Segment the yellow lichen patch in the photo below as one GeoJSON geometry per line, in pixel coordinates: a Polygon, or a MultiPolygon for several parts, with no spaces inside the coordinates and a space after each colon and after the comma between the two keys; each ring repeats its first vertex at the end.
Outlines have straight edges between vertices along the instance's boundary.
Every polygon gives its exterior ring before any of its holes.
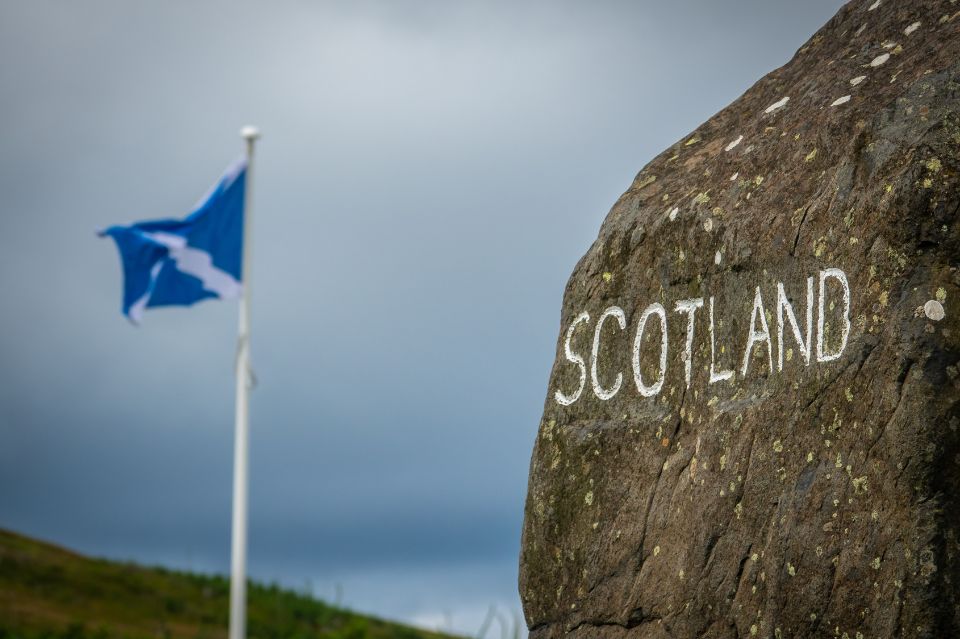
{"type": "Polygon", "coordinates": [[[815,147],[814,149],[809,152],[805,157],[805,162],[810,162],[815,159],[816,156],[818,151],[815,147]]]}
{"type": "Polygon", "coordinates": [[[685,142],[684,146],[691,146],[699,142],[701,139],[699,136],[695,135],[689,139],[685,142]]]}
{"type": "Polygon", "coordinates": [[[700,192],[693,200],[693,204],[704,204],[710,201],[709,191],[705,192],[700,192]]]}
{"type": "Polygon", "coordinates": [[[608,283],[611,281],[612,277],[612,273],[608,271],[602,274],[602,277],[604,281],[608,283]]]}
{"type": "Polygon", "coordinates": [[[814,457],[813,452],[808,452],[806,459],[806,460],[808,463],[812,463],[814,459],[814,457]]]}
{"type": "Polygon", "coordinates": [[[923,189],[924,188],[931,188],[932,186],[932,180],[929,178],[925,178],[922,182],[923,189]]]}
{"type": "Polygon", "coordinates": [[[775,440],[773,444],[773,448],[775,452],[780,453],[783,451],[783,446],[781,440],[777,439],[779,440],[775,440]]]}
{"type": "Polygon", "coordinates": [[[554,430],[556,426],[556,421],[552,419],[545,424],[543,431],[543,437],[551,442],[553,440],[554,430]]]}
{"type": "Polygon", "coordinates": [[[593,503],[594,499],[594,495],[592,491],[588,491],[585,495],[584,497],[584,501],[586,505],[591,506],[593,503]]]}
{"type": "Polygon", "coordinates": [[[796,575],[796,568],[792,565],[793,564],[788,562],[787,566],[788,574],[792,577],[796,575]]]}
{"type": "Polygon", "coordinates": [[[868,484],[866,476],[862,476],[851,480],[856,494],[860,494],[862,492],[866,493],[868,490],[868,484]]]}
{"type": "Polygon", "coordinates": [[[760,186],[763,182],[764,181],[764,177],[760,175],[759,175],[754,178],[754,183],[756,186],[760,186]]]}
{"type": "Polygon", "coordinates": [[[650,175],[641,180],[634,189],[639,190],[644,188],[655,182],[657,178],[655,175],[650,175]]]}
{"type": "Polygon", "coordinates": [[[888,305],[889,297],[889,291],[882,291],[879,296],[879,303],[884,307],[888,305]]]}
{"type": "Polygon", "coordinates": [[[875,570],[879,570],[879,569],[881,565],[881,561],[880,557],[875,557],[871,563],[871,565],[875,570]]]}
{"type": "Polygon", "coordinates": [[[942,164],[939,158],[934,157],[929,160],[925,163],[926,168],[930,171],[935,173],[939,172],[942,168],[942,164]]]}
{"type": "Polygon", "coordinates": [[[815,243],[814,248],[814,253],[815,257],[821,257],[824,253],[826,249],[826,240],[824,237],[820,237],[815,243]]]}
{"type": "Polygon", "coordinates": [[[852,392],[850,388],[848,386],[845,390],[845,395],[848,402],[852,402],[854,397],[852,392]]]}
{"type": "Polygon", "coordinates": [[[946,292],[943,287],[939,287],[937,290],[935,295],[937,300],[942,303],[946,300],[946,292]]]}
{"type": "Polygon", "coordinates": [[[661,549],[659,545],[656,545],[653,550],[653,554],[655,557],[659,555],[661,550],[661,549]]]}

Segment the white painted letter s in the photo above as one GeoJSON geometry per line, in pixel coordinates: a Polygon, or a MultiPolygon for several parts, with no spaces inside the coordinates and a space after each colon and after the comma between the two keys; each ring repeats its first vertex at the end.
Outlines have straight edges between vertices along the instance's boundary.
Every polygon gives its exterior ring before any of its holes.
{"type": "Polygon", "coordinates": [[[560,404],[566,406],[573,404],[580,397],[586,382],[586,366],[583,357],[578,354],[573,352],[571,348],[571,340],[578,324],[582,322],[589,322],[591,316],[585,311],[577,316],[570,325],[567,331],[564,343],[564,351],[566,360],[577,365],[580,370],[580,381],[576,391],[571,396],[564,395],[558,388],[555,392],[555,400],[560,404]]]}

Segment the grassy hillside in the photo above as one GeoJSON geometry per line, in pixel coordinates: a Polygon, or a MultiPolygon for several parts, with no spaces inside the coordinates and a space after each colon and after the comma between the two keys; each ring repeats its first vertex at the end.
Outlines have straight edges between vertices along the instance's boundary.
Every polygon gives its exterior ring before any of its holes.
{"type": "MultiPolygon", "coordinates": [[[[84,557],[73,552],[0,529],[0,639],[55,639],[162,638],[217,639],[225,637],[228,617],[229,585],[227,578],[186,573],[84,557]]],[[[248,590],[248,636],[252,638],[397,639],[440,639],[444,636],[348,612],[297,593],[272,586],[251,584],[248,590]]]]}

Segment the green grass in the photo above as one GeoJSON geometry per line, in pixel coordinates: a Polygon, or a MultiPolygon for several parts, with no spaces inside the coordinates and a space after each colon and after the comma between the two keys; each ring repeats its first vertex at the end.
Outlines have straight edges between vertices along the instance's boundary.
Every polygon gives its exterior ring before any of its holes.
{"type": "MultiPolygon", "coordinates": [[[[55,546],[0,529],[0,639],[163,639],[167,638],[218,639],[226,636],[230,584],[225,577],[194,574],[85,557],[55,546]]],[[[355,613],[276,586],[249,583],[247,636],[253,639],[443,639],[441,635],[355,613]]]]}

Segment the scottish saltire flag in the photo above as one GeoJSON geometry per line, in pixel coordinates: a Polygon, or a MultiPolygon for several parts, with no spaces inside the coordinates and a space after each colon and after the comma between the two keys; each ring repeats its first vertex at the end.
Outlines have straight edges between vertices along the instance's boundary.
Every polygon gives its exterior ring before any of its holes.
{"type": "Polygon", "coordinates": [[[171,219],[140,222],[127,226],[114,226],[102,231],[98,235],[113,237],[120,254],[124,274],[123,312],[133,323],[139,323],[146,308],[173,305],[189,305],[207,298],[233,299],[241,293],[244,197],[247,162],[245,158],[234,163],[187,217],[181,220],[171,219]]]}

